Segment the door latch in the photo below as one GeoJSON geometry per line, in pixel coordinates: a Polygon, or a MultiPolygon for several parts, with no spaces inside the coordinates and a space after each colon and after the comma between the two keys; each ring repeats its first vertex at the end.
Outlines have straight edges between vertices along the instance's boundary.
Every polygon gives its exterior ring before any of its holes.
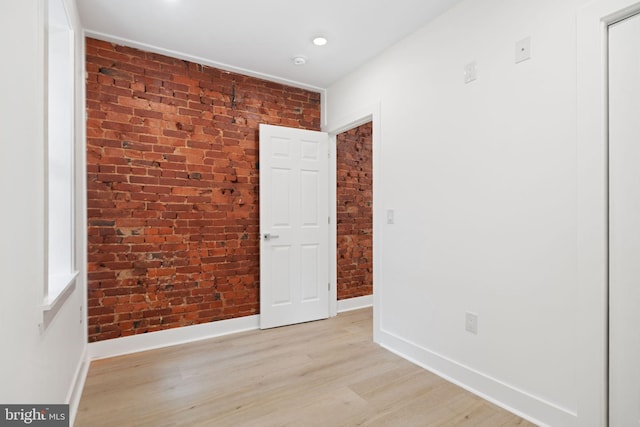
{"type": "Polygon", "coordinates": [[[270,233],[265,233],[264,232],[263,237],[265,241],[270,241],[272,239],[276,239],[280,237],[279,235],[274,235],[270,233]]]}

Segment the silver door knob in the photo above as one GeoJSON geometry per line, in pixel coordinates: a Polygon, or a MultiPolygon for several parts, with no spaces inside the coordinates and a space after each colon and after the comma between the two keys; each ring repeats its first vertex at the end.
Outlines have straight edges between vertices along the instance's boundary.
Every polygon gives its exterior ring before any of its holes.
{"type": "Polygon", "coordinates": [[[265,241],[270,241],[268,240],[279,238],[279,235],[274,235],[270,233],[265,233],[264,232],[263,237],[265,241]]]}

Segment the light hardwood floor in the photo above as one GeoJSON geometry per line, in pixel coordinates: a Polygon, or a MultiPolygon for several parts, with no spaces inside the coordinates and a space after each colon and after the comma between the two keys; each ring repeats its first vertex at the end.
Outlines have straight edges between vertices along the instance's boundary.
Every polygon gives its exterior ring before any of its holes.
{"type": "Polygon", "coordinates": [[[91,364],[75,425],[79,427],[122,426],[324,426],[478,426],[489,427],[534,425],[491,404],[383,349],[372,342],[372,315],[371,308],[344,313],[327,320],[263,331],[254,331],[183,345],[97,361],[91,364]]]}

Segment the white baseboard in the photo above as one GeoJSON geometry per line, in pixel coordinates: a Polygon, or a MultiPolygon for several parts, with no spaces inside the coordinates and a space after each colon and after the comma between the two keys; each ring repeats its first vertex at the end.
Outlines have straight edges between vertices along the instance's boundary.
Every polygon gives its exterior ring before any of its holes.
{"type": "Polygon", "coordinates": [[[188,326],[119,338],[112,339],[88,344],[89,360],[95,360],[144,351],[192,342],[250,330],[259,329],[259,315],[238,318],[218,321],[208,323],[188,326]]]}
{"type": "MultiPolygon", "coordinates": [[[[245,331],[259,329],[259,315],[244,317],[219,321],[203,324],[189,326],[107,340],[88,344],[88,360],[96,360],[144,351],[192,342],[245,331]]],[[[373,306],[373,295],[338,301],[338,313],[373,306]]]]}
{"type": "Polygon", "coordinates": [[[84,386],[88,373],[90,362],[88,358],[88,348],[85,347],[74,376],[71,388],[68,393],[66,401],[69,405],[69,415],[70,421],[69,425],[73,426],[77,413],[84,386]]]}
{"type": "Polygon", "coordinates": [[[351,298],[337,301],[337,311],[338,313],[360,309],[369,307],[373,306],[373,295],[364,296],[351,298]]]}
{"type": "Polygon", "coordinates": [[[565,426],[578,425],[577,414],[573,411],[559,406],[468,367],[422,347],[386,331],[381,330],[379,334],[379,344],[386,349],[462,388],[539,426],[565,426]]]}

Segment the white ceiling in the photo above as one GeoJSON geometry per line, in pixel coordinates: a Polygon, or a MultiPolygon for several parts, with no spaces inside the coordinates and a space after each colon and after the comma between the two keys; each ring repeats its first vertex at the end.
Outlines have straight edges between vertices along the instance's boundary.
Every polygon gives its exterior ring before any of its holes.
{"type": "Polygon", "coordinates": [[[80,16],[87,35],[223,68],[229,70],[312,88],[325,88],[386,48],[411,33],[461,0],[319,0],[315,2],[302,0],[77,0],[80,16]],[[313,46],[312,39],[317,35],[325,36],[330,42],[324,47],[313,46]],[[303,55],[308,61],[304,66],[294,66],[292,58],[303,55]]]}

